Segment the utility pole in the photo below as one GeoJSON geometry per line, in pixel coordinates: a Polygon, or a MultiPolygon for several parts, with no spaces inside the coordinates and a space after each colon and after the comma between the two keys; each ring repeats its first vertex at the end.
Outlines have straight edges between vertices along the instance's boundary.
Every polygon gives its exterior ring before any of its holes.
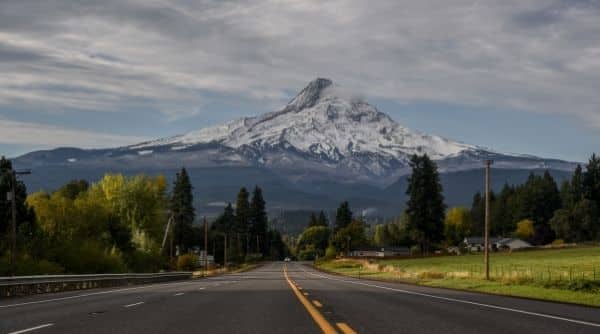
{"type": "Polygon", "coordinates": [[[489,238],[490,216],[490,167],[493,162],[492,160],[486,160],[485,163],[485,216],[484,239],[485,275],[485,279],[489,281],[489,238]]]}
{"type": "Polygon", "coordinates": [[[227,266],[227,235],[225,232],[224,237],[224,267],[226,270],[227,266]]]}
{"type": "Polygon", "coordinates": [[[257,254],[260,253],[259,241],[259,237],[257,234],[256,239],[256,246],[257,248],[256,247],[257,254]]]}
{"type": "Polygon", "coordinates": [[[205,216],[204,218],[204,272],[205,270],[204,275],[206,276],[208,269],[208,263],[207,258],[208,252],[207,254],[208,246],[208,226],[207,221],[205,216]]]}
{"type": "Polygon", "coordinates": [[[17,222],[16,191],[17,179],[17,175],[26,175],[31,174],[31,170],[17,171],[13,169],[8,172],[10,177],[11,189],[8,195],[11,202],[12,219],[11,224],[11,253],[10,262],[11,274],[13,277],[16,273],[16,266],[17,244],[16,229],[17,222]]]}

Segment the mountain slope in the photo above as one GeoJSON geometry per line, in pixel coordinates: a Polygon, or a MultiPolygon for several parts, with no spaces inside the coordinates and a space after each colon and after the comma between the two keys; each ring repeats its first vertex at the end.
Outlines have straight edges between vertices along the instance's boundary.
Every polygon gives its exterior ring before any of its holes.
{"type": "MultiPolygon", "coordinates": [[[[545,169],[569,172],[576,166],[571,162],[521,155],[505,154],[474,145],[470,145],[406,128],[362,99],[348,93],[328,79],[319,78],[309,83],[302,91],[280,110],[253,117],[239,119],[217,126],[202,129],[181,135],[124,147],[93,150],[69,148],[32,152],[16,159],[15,164],[20,167],[38,169],[44,177],[36,178],[35,186],[50,189],[71,176],[95,179],[104,172],[149,173],[171,172],[183,166],[198,171],[203,177],[198,182],[213,182],[212,177],[218,175],[217,182],[227,182],[221,177],[228,174],[227,180],[250,186],[258,182],[266,184],[271,180],[282,200],[281,207],[305,203],[306,208],[316,203],[307,197],[321,198],[317,203],[333,203],[341,198],[354,198],[370,205],[390,205],[379,190],[392,184],[410,173],[408,162],[412,154],[427,154],[437,162],[442,173],[448,173],[481,169],[484,160],[494,159],[494,167],[514,171],[545,169]],[[308,200],[300,200],[297,194],[301,194],[308,200]]],[[[227,200],[220,195],[203,197],[207,201],[227,200]]],[[[210,189],[219,193],[218,185],[210,189]]]]}

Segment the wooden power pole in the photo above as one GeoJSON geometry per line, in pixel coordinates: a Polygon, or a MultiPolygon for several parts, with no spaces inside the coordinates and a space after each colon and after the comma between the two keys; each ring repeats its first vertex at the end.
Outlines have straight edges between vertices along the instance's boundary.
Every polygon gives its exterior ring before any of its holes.
{"type": "Polygon", "coordinates": [[[11,253],[10,262],[11,274],[12,276],[16,275],[16,254],[17,250],[16,243],[16,223],[17,219],[16,208],[16,174],[14,170],[10,172],[11,180],[11,188],[10,195],[12,216],[11,225],[11,253]]]}
{"type": "Polygon", "coordinates": [[[10,267],[11,275],[14,276],[16,275],[17,249],[17,212],[16,197],[17,179],[17,175],[26,175],[31,174],[31,170],[17,171],[13,169],[8,171],[10,179],[11,188],[8,196],[11,202],[11,217],[10,242],[10,247],[11,251],[10,258],[10,267]]]}
{"type": "Polygon", "coordinates": [[[224,234],[224,268],[227,268],[227,234],[224,234]]]}
{"type": "Polygon", "coordinates": [[[204,272],[205,270],[204,275],[206,276],[208,269],[208,252],[207,254],[208,248],[208,226],[207,221],[205,216],[204,218],[204,272]]]}
{"type": "Polygon", "coordinates": [[[489,240],[490,216],[490,167],[493,162],[492,160],[486,160],[485,163],[485,216],[484,239],[485,275],[485,279],[489,281],[489,247],[490,249],[489,240]]]}

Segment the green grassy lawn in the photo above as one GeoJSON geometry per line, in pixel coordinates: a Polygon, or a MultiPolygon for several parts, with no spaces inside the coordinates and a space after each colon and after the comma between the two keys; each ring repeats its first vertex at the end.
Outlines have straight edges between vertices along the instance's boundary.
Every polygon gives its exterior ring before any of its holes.
{"type": "Polygon", "coordinates": [[[600,306],[600,247],[582,247],[578,248],[539,250],[509,253],[492,253],[490,257],[490,281],[483,280],[483,254],[391,260],[337,260],[320,263],[317,267],[330,271],[352,276],[360,276],[364,278],[404,281],[428,286],[454,288],[492,293],[582,304],[596,306],[600,306]]]}

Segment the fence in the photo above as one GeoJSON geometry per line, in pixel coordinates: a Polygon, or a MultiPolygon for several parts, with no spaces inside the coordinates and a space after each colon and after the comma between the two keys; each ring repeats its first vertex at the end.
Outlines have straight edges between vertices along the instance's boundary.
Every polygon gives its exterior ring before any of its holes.
{"type": "Polygon", "coordinates": [[[192,277],[192,272],[168,272],[166,273],[138,274],[111,274],[89,275],[53,275],[31,276],[0,277],[0,297],[5,297],[18,296],[65,291],[88,289],[94,288],[153,283],[189,279],[192,277]]]}
{"type": "MultiPolygon", "coordinates": [[[[513,265],[504,265],[496,266],[492,265],[490,268],[490,276],[492,279],[505,280],[524,280],[544,282],[561,281],[587,280],[594,281],[600,281],[600,267],[596,267],[582,268],[581,266],[573,267],[541,267],[513,265]]],[[[454,278],[465,277],[482,278],[485,274],[485,269],[484,265],[465,265],[463,266],[458,266],[455,270],[447,271],[445,276],[454,278]]]]}

